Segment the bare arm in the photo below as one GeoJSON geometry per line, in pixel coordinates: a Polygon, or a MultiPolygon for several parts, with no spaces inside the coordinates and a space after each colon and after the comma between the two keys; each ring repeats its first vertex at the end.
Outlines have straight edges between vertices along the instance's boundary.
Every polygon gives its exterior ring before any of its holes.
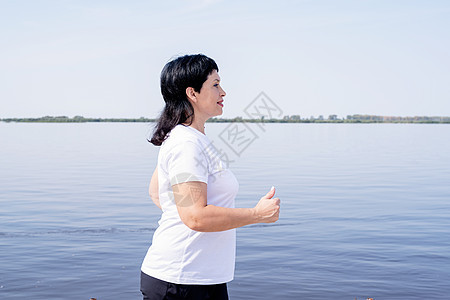
{"type": "Polygon", "coordinates": [[[152,200],[155,204],[157,206],[161,209],[161,207],[159,199],[159,194],[158,175],[158,168],[156,167],[153,173],[149,186],[149,194],[152,200]]]}
{"type": "Polygon", "coordinates": [[[214,232],[232,229],[255,223],[272,223],[278,220],[279,216],[280,202],[278,198],[272,198],[276,192],[274,188],[262,198],[254,208],[228,208],[211,205],[207,205],[207,187],[206,183],[195,181],[178,184],[173,186],[175,200],[180,217],[184,224],[193,230],[204,232],[214,232]]]}

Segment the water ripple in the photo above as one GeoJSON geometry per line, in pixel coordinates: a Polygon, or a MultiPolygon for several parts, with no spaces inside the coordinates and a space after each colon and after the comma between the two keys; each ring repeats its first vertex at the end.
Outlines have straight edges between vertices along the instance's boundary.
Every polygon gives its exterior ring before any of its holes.
{"type": "Polygon", "coordinates": [[[110,234],[131,233],[141,233],[152,232],[156,229],[155,227],[139,228],[116,228],[112,227],[110,228],[87,228],[67,229],[53,230],[18,232],[0,232],[0,237],[14,238],[17,237],[28,237],[50,235],[87,235],[106,235],[110,234]]]}

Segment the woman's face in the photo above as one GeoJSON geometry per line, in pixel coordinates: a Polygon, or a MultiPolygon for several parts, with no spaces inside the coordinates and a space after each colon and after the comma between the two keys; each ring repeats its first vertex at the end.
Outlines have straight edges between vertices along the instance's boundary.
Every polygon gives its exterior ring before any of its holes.
{"type": "Polygon", "coordinates": [[[196,94],[197,101],[195,105],[197,109],[195,112],[196,115],[200,114],[207,119],[216,116],[221,115],[223,111],[223,98],[226,94],[220,85],[220,78],[216,70],[214,70],[203,84],[200,92],[196,94]]]}

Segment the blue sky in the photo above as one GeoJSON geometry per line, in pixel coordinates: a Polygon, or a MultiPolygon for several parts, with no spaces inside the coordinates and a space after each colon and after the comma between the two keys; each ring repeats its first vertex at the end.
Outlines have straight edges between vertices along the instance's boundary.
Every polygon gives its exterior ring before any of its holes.
{"type": "Polygon", "coordinates": [[[43,0],[0,0],[0,117],[37,117],[47,115],[82,115],[88,117],[156,117],[164,105],[159,89],[159,75],[164,64],[175,55],[203,53],[215,59],[219,66],[222,85],[226,91],[224,117],[246,116],[242,111],[262,90],[280,107],[285,115],[299,114],[303,117],[334,114],[342,117],[348,114],[413,115],[431,115],[450,116],[450,1],[382,0],[334,1],[257,1],[175,0],[159,1],[129,0],[125,1],[43,0]]]}

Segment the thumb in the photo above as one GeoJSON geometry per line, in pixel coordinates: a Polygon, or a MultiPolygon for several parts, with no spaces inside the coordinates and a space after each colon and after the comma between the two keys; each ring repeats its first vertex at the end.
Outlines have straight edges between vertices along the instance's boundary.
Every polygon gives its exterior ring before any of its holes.
{"type": "Polygon", "coordinates": [[[274,196],[275,192],[275,188],[273,185],[270,190],[264,197],[264,198],[269,199],[270,199],[274,196]]]}

